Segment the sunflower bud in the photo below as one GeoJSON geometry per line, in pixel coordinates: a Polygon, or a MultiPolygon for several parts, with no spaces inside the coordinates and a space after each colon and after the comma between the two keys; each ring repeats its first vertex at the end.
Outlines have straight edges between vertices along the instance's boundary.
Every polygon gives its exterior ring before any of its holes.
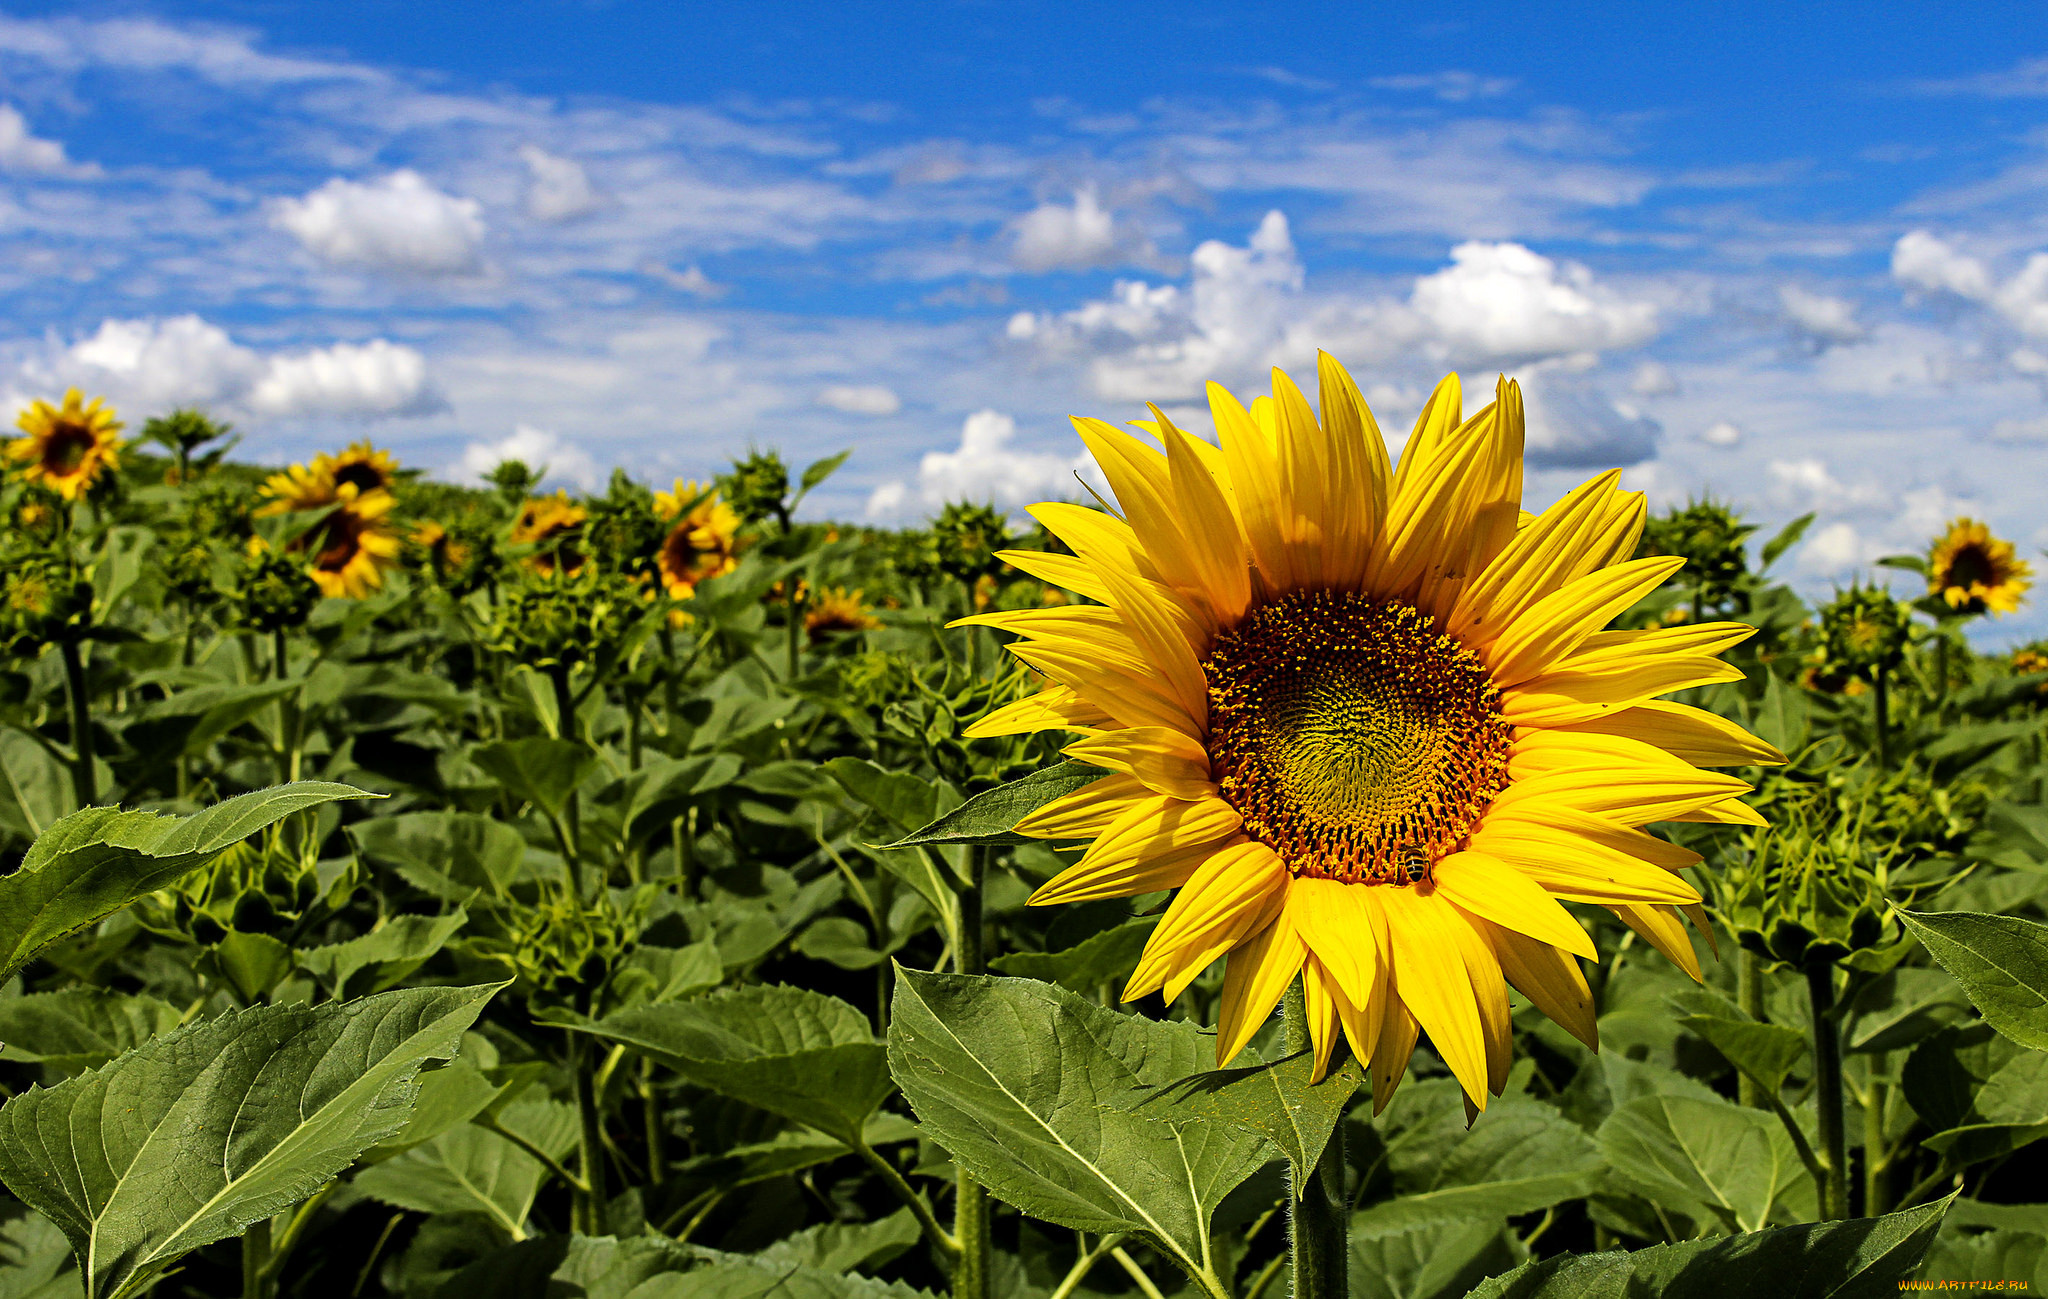
{"type": "Polygon", "coordinates": [[[171,593],[188,605],[202,607],[216,603],[223,595],[214,580],[216,557],[211,547],[195,536],[172,537],[162,561],[165,582],[171,593]]]}
{"type": "Polygon", "coordinates": [[[1009,544],[1007,521],[993,506],[955,503],[945,506],[933,523],[931,533],[937,570],[958,581],[972,585],[983,577],[992,576],[1000,564],[994,553],[1009,544]]]}
{"type": "Polygon", "coordinates": [[[1897,601],[1882,587],[1867,587],[1859,583],[1840,593],[1822,611],[1822,636],[1828,661],[1867,679],[1896,667],[1903,658],[1912,634],[1911,610],[1897,601]]]}
{"type": "Polygon", "coordinates": [[[755,524],[771,517],[786,521],[786,499],[789,488],[788,470],[775,451],[753,453],[741,460],[734,461],[731,473],[720,478],[719,485],[726,500],[746,523],[755,524]]]}
{"type": "Polygon", "coordinates": [[[1743,522],[1729,507],[1706,498],[1675,509],[1660,517],[1647,520],[1637,556],[1679,556],[1687,563],[1672,580],[1694,585],[1701,610],[1719,610],[1729,603],[1747,571],[1746,539],[1756,528],[1743,522]]]}
{"type": "Polygon", "coordinates": [[[1744,947],[1771,960],[1802,969],[1816,962],[1835,964],[1895,942],[1901,936],[1890,918],[1889,881],[1900,854],[1887,782],[1848,793],[1828,786],[1802,788],[1771,810],[1776,826],[1749,834],[1747,860],[1730,866],[1723,879],[1721,910],[1744,947]]]}
{"type": "Polygon", "coordinates": [[[0,644],[12,652],[33,654],[46,644],[79,640],[91,624],[92,587],[74,565],[56,556],[36,555],[11,561],[0,575],[0,644]]]}
{"type": "Polygon", "coordinates": [[[620,652],[629,633],[639,623],[649,606],[635,584],[612,575],[588,572],[580,576],[528,581],[507,591],[491,633],[492,648],[532,667],[545,668],[602,661],[620,652]]]}
{"type": "Polygon", "coordinates": [[[301,563],[257,541],[251,542],[231,599],[236,623],[244,629],[267,633],[303,625],[321,596],[320,588],[306,572],[301,563]]]}

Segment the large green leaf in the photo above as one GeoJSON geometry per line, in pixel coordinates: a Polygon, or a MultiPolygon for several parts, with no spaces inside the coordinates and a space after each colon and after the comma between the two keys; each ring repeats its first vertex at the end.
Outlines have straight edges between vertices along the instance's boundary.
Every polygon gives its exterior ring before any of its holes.
{"type": "Polygon", "coordinates": [[[61,819],[34,842],[16,872],[0,878],[0,979],[12,974],[49,944],[168,884],[233,845],[300,810],[341,799],[375,797],[348,785],[300,782],[243,794],[190,817],[174,817],[146,811],[101,807],[83,809],[61,819]]]}
{"type": "MultiPolygon", "coordinates": [[[[528,1212],[548,1172],[542,1162],[508,1139],[473,1123],[465,1123],[355,1175],[352,1185],[365,1195],[396,1207],[427,1213],[483,1212],[511,1240],[526,1239],[528,1212]]],[[[577,1143],[577,1117],[572,1106],[544,1099],[523,1100],[507,1107],[498,1118],[500,1124],[558,1160],[577,1143]]]]}
{"type": "Polygon", "coordinates": [[[991,1193],[1034,1216],[1081,1231],[1143,1234],[1192,1275],[1210,1265],[1210,1216],[1222,1198],[1269,1158],[1267,1141],[1173,1106],[1150,1101],[1153,1090],[1212,1068],[1214,1042],[1189,1023],[1161,1023],[1103,1008],[1057,987],[1026,980],[922,973],[899,968],[890,1029],[890,1063],[895,1078],[928,1134],[991,1193]]]}
{"type": "Polygon", "coordinates": [[[122,738],[130,747],[156,761],[168,761],[180,755],[199,752],[243,723],[266,711],[281,698],[298,692],[301,683],[297,679],[249,684],[213,683],[180,690],[168,698],[140,705],[131,716],[122,738]]]}
{"type": "Polygon", "coordinates": [[[1208,1072],[1172,1084],[1141,1104],[1140,1115],[1171,1107],[1176,1123],[1186,1116],[1227,1125],[1272,1143],[1289,1162],[1298,1186],[1303,1184],[1328,1143],[1345,1105],[1365,1078],[1354,1057],[1348,1059],[1312,1086],[1309,1081],[1314,1065],[1313,1057],[1305,1052],[1272,1063],[1208,1072]]]}
{"type": "Polygon", "coordinates": [[[74,1299],[82,1293],[76,1270],[70,1267],[73,1250],[61,1230],[42,1214],[31,1211],[22,1212],[15,1206],[16,1215],[0,1227],[0,1299],[74,1299]]]}
{"type": "Polygon", "coordinates": [[[720,991],[694,1000],[636,1006],[576,1027],[657,1058],[699,1085],[814,1128],[851,1145],[857,1144],[865,1121],[891,1090],[885,1047],[874,1038],[865,1015],[841,1000],[796,987],[756,985],[720,991]]]}
{"type": "Polygon", "coordinates": [[[1952,1165],[1961,1166],[2004,1155],[2048,1136],[2048,1053],[2021,1050],[1986,1078],[1970,1098],[1969,1109],[1954,1125],[1925,1139],[1926,1147],[1944,1154],[1952,1165]]]}
{"type": "Polygon", "coordinates": [[[441,950],[451,936],[465,925],[468,915],[460,908],[444,916],[405,915],[390,918],[369,932],[352,939],[299,951],[295,956],[300,966],[321,980],[337,1000],[352,992],[364,993],[382,991],[395,986],[441,950]],[[352,978],[362,987],[349,988],[352,978]]]}
{"type": "Polygon", "coordinates": [[[1408,1104],[1432,1103],[1431,1115],[1396,1137],[1388,1159],[1398,1195],[1363,1208],[1353,1217],[1353,1234],[1368,1236],[1408,1230],[1419,1225],[1471,1218],[1498,1219],[1544,1208],[1592,1192],[1600,1183],[1606,1164],[1592,1137],[1552,1106],[1513,1096],[1493,1101],[1467,1132],[1455,1085],[1416,1089],[1408,1104]]]}
{"type": "Polygon", "coordinates": [[[1057,798],[1070,794],[1113,773],[1070,759],[978,795],[916,831],[883,847],[894,849],[943,844],[1016,844],[1036,841],[1013,832],[1012,828],[1027,815],[1057,798]]]}
{"type": "Polygon", "coordinates": [[[561,815],[569,798],[598,759],[586,746],[571,741],[542,736],[490,742],[471,751],[471,761],[498,780],[504,789],[515,799],[532,804],[553,818],[561,815]]]}
{"type": "Polygon", "coordinates": [[[23,838],[34,839],[72,809],[74,796],[69,767],[34,738],[15,727],[0,727],[0,827],[23,838]]]}
{"type": "Polygon", "coordinates": [[[375,864],[392,869],[413,886],[448,901],[463,901],[480,892],[497,898],[506,895],[519,872],[527,845],[515,827],[470,813],[432,811],[371,818],[348,827],[360,854],[375,864]]]}
{"type": "Polygon", "coordinates": [[[1488,1277],[1512,1269],[1528,1255],[1500,1218],[1464,1218],[1414,1225],[1373,1235],[1353,1229],[1348,1242],[1350,1290],[1353,1299],[1457,1299],[1488,1277]]]}
{"type": "Polygon", "coordinates": [[[405,989],[346,1004],[258,1006],[201,1021],[132,1051],[98,1070],[46,1089],[33,1088],[0,1106],[0,1178],[16,1196],[57,1222],[87,1265],[87,1294],[102,1299],[137,1293],[184,1254],[294,1204],[340,1172],[365,1149],[403,1127],[414,1105],[419,1070],[428,1059],[446,1059],[498,986],[405,989]]]}
{"type": "Polygon", "coordinates": [[[1994,1028],[2024,1046],[2039,1050],[2048,1049],[2048,926],[2015,917],[1964,912],[1920,913],[1901,910],[1897,913],[1914,936],[1919,938],[1939,963],[1958,980],[1974,1005],[1994,1028]]]}
{"type": "Polygon", "coordinates": [[[1045,953],[1025,952],[1005,954],[990,962],[990,967],[998,973],[1052,982],[1082,995],[1094,995],[1106,985],[1122,983],[1135,967],[1159,917],[1141,917],[1097,933],[1062,951],[1045,953]]]}
{"type": "Polygon", "coordinates": [[[0,999],[0,1058],[43,1064],[65,1072],[94,1068],[153,1037],[176,1029],[182,1017],[178,1009],[156,998],[143,995],[130,995],[95,987],[73,987],[56,991],[0,999]]]}
{"type": "Polygon", "coordinates": [[[1783,1086],[1785,1079],[1807,1050],[1806,1035],[1782,1026],[1708,1015],[1692,1015],[1678,1019],[1679,1023],[1709,1043],[1742,1072],[1754,1080],[1769,1094],[1775,1096],[1783,1086]]]}
{"type": "Polygon", "coordinates": [[[1900,1292],[1900,1278],[1911,1276],[1938,1231],[1948,1200],[1877,1218],[1818,1223],[1653,1247],[1641,1251],[1561,1256],[1529,1263],[1472,1291],[1470,1299],[1723,1299],[1729,1296],[1782,1296],[1786,1299],[1892,1299],[1900,1292]]]}
{"type": "Polygon", "coordinates": [[[1801,1190],[1810,1195],[1812,1181],[1779,1121],[1767,1112],[1718,1101],[1705,1101],[1679,1096],[1657,1096],[1638,1099],[1615,1110],[1598,1132],[1599,1149],[1617,1174],[1654,1201],[1699,1219],[1718,1222],[1730,1230],[1756,1231],[1765,1225],[1779,1206],[1801,1190]]]}

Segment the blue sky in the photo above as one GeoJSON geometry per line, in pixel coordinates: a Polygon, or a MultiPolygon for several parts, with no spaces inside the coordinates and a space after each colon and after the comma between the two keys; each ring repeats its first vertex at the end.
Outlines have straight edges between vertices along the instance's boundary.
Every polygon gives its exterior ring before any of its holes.
{"type": "MultiPolygon", "coordinates": [[[[1533,505],[1610,463],[1662,505],[1711,489],[1773,525],[1811,508],[1822,517],[1787,570],[1817,592],[1925,539],[1954,514],[1980,515],[2038,559],[2048,532],[2048,22],[2039,6],[1720,5],[1419,7],[1174,5],[465,3],[11,5],[0,2],[0,394],[12,402],[75,382],[112,395],[132,417],[195,401],[234,418],[254,455],[282,459],[364,435],[457,479],[507,453],[547,462],[563,484],[596,483],[617,463],[651,478],[705,474],[750,445],[780,446],[794,461],[856,448],[816,509],[896,522],[964,494],[1013,506],[1069,490],[1079,450],[1064,415],[1132,418],[1152,399],[1200,428],[1202,380],[1252,388],[1275,363],[1301,373],[1321,345],[1347,361],[1395,437],[1444,371],[1483,391],[1504,370],[1530,393],[1533,505]]],[[[2048,633],[2033,611],[1999,627],[1999,640],[2048,633]]]]}

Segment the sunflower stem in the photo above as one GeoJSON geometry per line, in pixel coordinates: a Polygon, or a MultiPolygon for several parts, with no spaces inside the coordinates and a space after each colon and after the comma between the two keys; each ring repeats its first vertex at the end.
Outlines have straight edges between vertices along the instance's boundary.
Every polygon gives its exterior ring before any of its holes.
{"type": "Polygon", "coordinates": [[[1881,663],[1872,671],[1873,703],[1877,763],[1880,771],[1889,771],[1891,767],[1888,731],[1889,727],[1887,675],[1881,663]]]}
{"type": "MultiPolygon", "coordinates": [[[[1762,959],[1748,948],[1738,948],[1739,1005],[1752,1021],[1765,1022],[1762,959]]],[[[1738,1100],[1744,1107],[1767,1108],[1761,1085],[1746,1072],[1738,1072],[1738,1100]]]]}
{"type": "Polygon", "coordinates": [[[1885,1128],[1885,1114],[1889,1087],[1880,1076],[1889,1068],[1889,1052],[1874,1052],[1867,1057],[1869,1068],[1864,1107],[1865,1125],[1864,1129],[1863,1204],[1861,1217],[1878,1217],[1888,1212],[1887,1196],[1888,1146],[1885,1128]]]}
{"type": "Polygon", "coordinates": [[[1838,1220],[1847,1218],[1846,1142],[1840,1028],[1835,1016],[1834,963],[1825,960],[1813,960],[1806,969],[1814,1042],[1816,1098],[1821,1155],[1826,1175],[1821,1194],[1822,1218],[1838,1220]]]}
{"type": "MultiPolygon", "coordinates": [[[[1294,1299],[1345,1299],[1348,1293],[1348,1246],[1345,1214],[1343,1133],[1340,1119],[1314,1168],[1300,1185],[1294,1186],[1289,1203],[1289,1248],[1292,1265],[1294,1299]]],[[[1286,1048],[1290,1054],[1313,1050],[1301,982],[1295,981],[1283,998],[1283,1020],[1286,1048]]]]}
{"type": "MultiPolygon", "coordinates": [[[[960,1250],[953,1271],[953,1299],[988,1299],[992,1293],[991,1207],[986,1189],[961,1169],[957,1173],[954,1236],[960,1250]]],[[[983,930],[983,887],[989,849],[982,844],[967,848],[967,878],[959,889],[960,935],[955,960],[957,973],[972,975],[986,974],[986,955],[983,930]]]]}
{"type": "Polygon", "coordinates": [[[97,801],[97,777],[85,667],[76,640],[67,639],[60,641],[60,650],[65,671],[70,714],[71,742],[74,760],[72,770],[75,800],[80,808],[93,806],[97,801]]]}
{"type": "MultiPolygon", "coordinates": [[[[570,1063],[574,1084],[574,1095],[579,1121],[579,1171],[583,1185],[573,1192],[572,1206],[575,1231],[590,1236],[607,1235],[608,1202],[601,1115],[591,1049],[583,1034],[573,1032],[570,1036],[570,1063]]],[[[578,995],[578,1011],[587,1015],[590,1009],[590,996],[586,991],[578,995]]]]}

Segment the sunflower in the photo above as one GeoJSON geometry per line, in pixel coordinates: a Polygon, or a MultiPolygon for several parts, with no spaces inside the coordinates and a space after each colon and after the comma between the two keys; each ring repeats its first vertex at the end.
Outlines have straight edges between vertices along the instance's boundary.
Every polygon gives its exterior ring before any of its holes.
{"type": "Polygon", "coordinates": [[[1986,525],[1968,517],[1955,519],[1932,549],[1928,563],[1929,590],[1952,609],[1968,613],[1990,612],[1999,615],[2016,611],[2031,583],[2031,565],[2016,558],[2012,543],[1993,536],[1986,525]]]}
{"type": "Polygon", "coordinates": [[[982,718],[969,737],[1060,729],[1080,735],[1065,751],[1108,774],[1024,818],[1017,831],[1043,839],[1093,841],[1079,861],[1036,891],[1033,903],[1077,902],[1177,889],[1122,995],[1177,997],[1207,965],[1227,957],[1216,1036],[1219,1064],[1237,1055],[1298,976],[1319,1074],[1341,1036],[1373,1071],[1376,1105],[1385,1105],[1425,1031],[1477,1110],[1504,1088],[1512,1052],[1508,985],[1589,1045],[1597,1042],[1592,999],[1576,958],[1597,959],[1595,947],[1563,902],[1603,905],[1698,979],[1681,912],[1705,929],[1698,891],[1677,873],[1702,859],[1640,828],[1662,820],[1763,823],[1738,797],[1751,786],[1698,768],[1783,762],[1782,754],[1716,715],[1655,696],[1743,676],[1714,655],[1754,633],[1746,624],[1704,623],[1634,632],[1601,629],[1681,567],[1678,557],[1630,558],[1645,522],[1643,497],[1617,490],[1618,471],[1597,476],[1536,517],[1521,514],[1523,422],[1519,388],[1503,379],[1494,405],[1462,420],[1456,375],[1437,387],[1395,469],[1351,376],[1323,355],[1321,421],[1285,374],[1249,410],[1216,384],[1208,389],[1221,449],[1182,433],[1155,407],[1149,424],[1165,451],[1095,419],[1074,422],[1121,504],[1121,516],[1063,503],[1031,510],[1074,554],[1006,551],[1001,560],[1097,603],[963,618],[1021,635],[1011,651],[1049,680],[1044,690],[982,718]]]}
{"type": "Polygon", "coordinates": [[[260,517],[328,507],[339,502],[339,492],[327,456],[317,456],[309,463],[292,465],[284,471],[270,476],[259,491],[271,500],[255,512],[260,517]]]}
{"type": "Polygon", "coordinates": [[[675,521],[662,544],[657,563],[664,587],[672,599],[691,599],[698,583],[731,573],[737,565],[736,537],[740,526],[740,516],[714,492],[707,494],[697,483],[677,479],[672,492],[655,494],[655,509],[659,518],[675,521]]]}
{"type": "Polygon", "coordinates": [[[834,634],[875,629],[881,624],[870,615],[862,599],[863,592],[858,589],[850,591],[836,587],[825,589],[809,601],[804,613],[804,625],[810,641],[815,644],[834,634]]]}
{"type": "Polygon", "coordinates": [[[338,455],[320,457],[333,481],[339,486],[352,485],[365,495],[378,490],[392,491],[397,481],[398,463],[390,453],[376,448],[366,439],[352,444],[338,455]]]}
{"type": "Polygon", "coordinates": [[[79,389],[68,389],[59,408],[39,399],[21,412],[16,423],[24,435],[7,445],[8,457],[22,466],[22,479],[57,492],[65,501],[75,501],[105,473],[118,470],[121,422],[115,418],[115,411],[100,398],[84,403],[79,389]]]}
{"type": "Polygon", "coordinates": [[[515,518],[510,540],[515,545],[531,544],[540,549],[528,561],[539,573],[550,574],[555,572],[558,560],[563,570],[572,575],[581,569],[584,557],[574,546],[589,513],[571,501],[566,491],[558,491],[553,496],[528,499],[515,518]]]}
{"type": "Polygon", "coordinates": [[[293,545],[310,556],[309,574],[325,596],[361,598],[382,587],[384,572],[398,566],[403,543],[385,519],[397,502],[387,490],[359,493],[352,487],[341,488],[341,503],[293,545]]]}

